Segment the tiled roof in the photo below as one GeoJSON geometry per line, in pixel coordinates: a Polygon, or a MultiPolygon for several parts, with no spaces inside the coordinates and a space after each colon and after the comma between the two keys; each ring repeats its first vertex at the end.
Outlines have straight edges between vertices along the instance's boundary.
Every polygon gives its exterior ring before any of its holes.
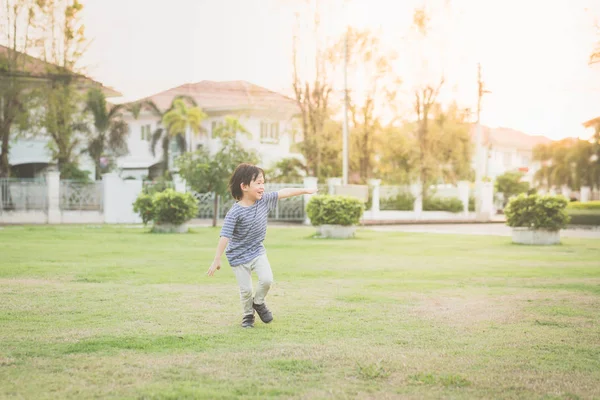
{"type": "Polygon", "coordinates": [[[278,93],[245,81],[226,81],[222,82],[208,81],[203,81],[196,83],[188,83],[156,94],[140,100],[152,100],[160,110],[165,110],[169,108],[174,97],[180,95],[190,96],[196,101],[199,107],[208,112],[212,111],[248,109],[259,110],[276,110],[287,113],[296,114],[299,110],[295,100],[278,93]]]}
{"type": "MultiPolygon", "coordinates": [[[[504,147],[516,148],[519,150],[531,150],[536,146],[540,144],[546,144],[552,142],[552,139],[539,135],[529,135],[513,129],[501,127],[496,128],[492,128],[482,125],[482,144],[504,147]]],[[[472,125],[471,130],[471,137],[475,143],[477,130],[476,125],[472,125]]]]}
{"type": "MultiPolygon", "coordinates": [[[[24,76],[29,77],[40,78],[47,74],[49,69],[52,68],[56,69],[57,67],[38,58],[19,52],[19,53],[24,59],[24,66],[23,71],[18,71],[24,76]]],[[[82,74],[76,74],[76,75],[89,83],[99,87],[107,97],[114,97],[121,96],[121,93],[110,87],[105,86],[98,82],[82,74]]],[[[6,46],[0,45],[0,57],[7,57],[13,51],[6,46]]]]}

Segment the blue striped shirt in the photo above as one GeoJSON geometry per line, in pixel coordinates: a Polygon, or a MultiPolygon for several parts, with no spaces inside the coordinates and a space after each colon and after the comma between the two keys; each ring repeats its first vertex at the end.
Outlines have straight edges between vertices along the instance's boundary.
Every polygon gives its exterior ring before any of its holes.
{"type": "Polygon", "coordinates": [[[229,238],[229,242],[225,253],[229,263],[232,267],[247,263],[266,252],[262,242],[264,241],[266,235],[268,212],[275,208],[278,200],[278,192],[264,193],[260,200],[256,201],[254,205],[246,207],[240,205],[236,202],[228,212],[225,217],[220,236],[229,238]]]}

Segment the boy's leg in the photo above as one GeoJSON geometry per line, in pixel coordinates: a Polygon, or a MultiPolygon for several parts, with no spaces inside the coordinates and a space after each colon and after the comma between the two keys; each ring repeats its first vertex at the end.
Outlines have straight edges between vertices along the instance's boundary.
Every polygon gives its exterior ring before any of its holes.
{"type": "Polygon", "coordinates": [[[240,291],[240,298],[243,310],[244,317],[254,315],[253,302],[252,291],[252,287],[251,266],[248,262],[247,264],[243,264],[233,267],[232,268],[237,279],[240,291]]]}
{"type": "Polygon", "coordinates": [[[254,298],[254,304],[260,305],[264,303],[265,299],[273,281],[273,275],[268,258],[265,253],[255,260],[254,266],[254,270],[258,277],[258,284],[254,298]]]}
{"type": "Polygon", "coordinates": [[[269,261],[266,255],[262,255],[254,262],[254,269],[258,276],[259,281],[254,299],[253,307],[257,312],[260,318],[265,323],[270,323],[273,319],[272,314],[265,304],[265,299],[273,281],[273,276],[269,261]]]}

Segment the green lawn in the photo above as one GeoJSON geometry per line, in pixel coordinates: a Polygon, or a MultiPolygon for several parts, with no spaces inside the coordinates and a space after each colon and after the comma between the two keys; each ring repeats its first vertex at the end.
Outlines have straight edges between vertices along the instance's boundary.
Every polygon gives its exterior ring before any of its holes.
{"type": "Polygon", "coordinates": [[[276,282],[267,300],[276,320],[269,326],[257,321],[255,329],[240,329],[241,311],[235,278],[226,263],[213,279],[205,276],[218,238],[218,229],[199,228],[187,235],[154,235],[137,228],[101,226],[75,226],[67,227],[6,227],[0,230],[0,398],[52,399],[113,398],[311,398],[524,398],[557,399],[600,398],[600,241],[567,239],[558,247],[535,247],[512,245],[509,238],[374,232],[360,229],[357,239],[344,241],[312,239],[313,228],[270,228],[266,243],[276,282]]]}

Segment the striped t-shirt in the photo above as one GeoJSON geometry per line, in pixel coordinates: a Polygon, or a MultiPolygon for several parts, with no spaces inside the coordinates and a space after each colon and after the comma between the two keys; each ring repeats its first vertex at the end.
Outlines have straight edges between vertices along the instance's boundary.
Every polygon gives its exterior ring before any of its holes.
{"type": "Polygon", "coordinates": [[[226,255],[229,263],[232,267],[249,262],[255,258],[265,253],[265,249],[262,243],[265,239],[267,226],[268,212],[275,208],[278,200],[278,192],[264,193],[260,200],[256,201],[254,205],[246,207],[240,205],[236,202],[228,212],[225,217],[220,236],[229,238],[229,242],[226,250],[226,255]]]}

